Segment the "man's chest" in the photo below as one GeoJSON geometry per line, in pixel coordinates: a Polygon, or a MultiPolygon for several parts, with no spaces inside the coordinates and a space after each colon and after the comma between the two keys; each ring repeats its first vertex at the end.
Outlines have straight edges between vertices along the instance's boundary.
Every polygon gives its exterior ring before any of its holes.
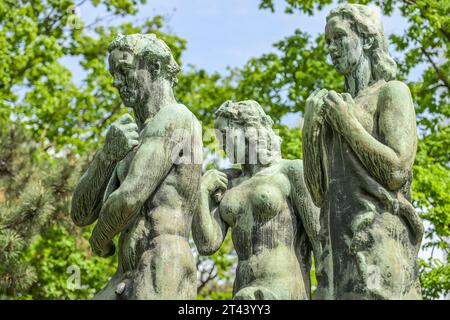
{"type": "Polygon", "coordinates": [[[117,176],[119,180],[121,184],[125,179],[127,175],[132,162],[136,153],[133,149],[132,151],[131,150],[127,155],[127,156],[118,163],[116,168],[117,176]]]}

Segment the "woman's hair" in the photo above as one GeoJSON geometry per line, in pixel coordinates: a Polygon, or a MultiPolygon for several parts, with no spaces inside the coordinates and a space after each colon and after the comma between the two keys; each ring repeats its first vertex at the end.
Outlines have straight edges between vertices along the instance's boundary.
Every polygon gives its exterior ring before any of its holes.
{"type": "Polygon", "coordinates": [[[379,13],[369,6],[354,4],[344,4],[330,11],[327,17],[327,23],[333,16],[340,16],[350,21],[350,23],[354,31],[360,36],[366,38],[373,37],[374,41],[369,51],[369,57],[371,61],[373,78],[377,80],[384,79],[385,81],[389,81],[395,79],[396,73],[396,63],[389,54],[387,42],[384,33],[382,20],[379,13]]]}
{"type": "MultiPolygon", "coordinates": [[[[224,102],[216,112],[217,119],[223,119],[232,126],[242,127],[244,130],[249,129],[248,132],[257,133],[258,137],[258,149],[267,151],[270,157],[280,156],[280,149],[282,138],[274,131],[272,127],[274,123],[272,119],[267,115],[259,104],[259,103],[253,100],[247,100],[238,102],[228,101],[224,102]]],[[[219,123],[223,124],[223,121],[216,121],[216,129],[224,129],[217,127],[219,123]]]]}
{"type": "Polygon", "coordinates": [[[157,38],[155,34],[134,34],[128,35],[118,34],[116,38],[111,43],[107,51],[111,52],[115,49],[130,51],[143,62],[157,61],[161,62],[162,71],[164,76],[171,82],[174,87],[177,83],[177,76],[180,70],[179,66],[176,62],[172,54],[170,49],[164,41],[157,38]]]}
{"type": "Polygon", "coordinates": [[[235,102],[228,100],[222,104],[216,112],[216,116],[219,118],[224,118],[232,121],[232,123],[243,127],[247,127],[272,129],[273,124],[273,120],[267,115],[265,113],[263,109],[259,104],[259,103],[253,100],[250,100],[235,102]]]}

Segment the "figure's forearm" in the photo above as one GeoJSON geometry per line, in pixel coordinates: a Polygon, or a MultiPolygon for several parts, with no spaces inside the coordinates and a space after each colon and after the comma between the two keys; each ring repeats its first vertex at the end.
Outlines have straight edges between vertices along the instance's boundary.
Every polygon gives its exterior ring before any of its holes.
{"type": "Polygon", "coordinates": [[[98,221],[92,233],[92,239],[100,248],[102,247],[111,240],[127,226],[133,218],[139,207],[135,202],[134,204],[132,197],[122,195],[119,190],[112,194],[105,203],[100,213],[98,221]]]}
{"type": "Polygon", "coordinates": [[[321,151],[321,128],[319,123],[315,123],[305,128],[303,135],[303,147],[304,169],[305,182],[312,197],[313,201],[316,206],[321,207],[323,200],[325,189],[323,185],[324,181],[324,176],[321,151]]]}
{"type": "Polygon", "coordinates": [[[91,241],[94,250],[100,253],[105,250],[109,242],[119,233],[123,231],[162,182],[172,167],[172,162],[167,150],[171,150],[163,140],[155,139],[144,140],[136,152],[132,161],[125,179],[121,182],[120,187],[110,195],[103,205],[99,217],[98,222],[92,234],[91,241]]]}
{"type": "MultiPolygon", "coordinates": [[[[223,241],[224,236],[220,224],[223,221],[216,221],[220,218],[216,212],[210,212],[209,201],[209,195],[207,191],[202,189],[200,195],[198,208],[194,215],[192,225],[192,232],[194,241],[201,255],[210,255],[216,252],[220,247],[223,241]]],[[[217,207],[213,211],[218,209],[217,207]]]]}
{"type": "Polygon", "coordinates": [[[96,155],[88,169],[80,179],[75,189],[72,201],[71,216],[75,224],[79,226],[86,226],[92,224],[98,217],[102,205],[103,195],[109,180],[113,173],[116,165],[116,162],[110,159],[104,154],[103,150],[100,150],[96,155]]]}
{"type": "Polygon", "coordinates": [[[320,257],[322,253],[322,249],[321,244],[319,239],[320,229],[321,228],[320,223],[320,209],[313,204],[309,199],[305,199],[304,207],[303,222],[307,231],[308,237],[311,243],[313,252],[315,257],[320,257]]]}
{"type": "Polygon", "coordinates": [[[343,127],[341,132],[369,173],[388,188],[394,191],[402,187],[408,178],[404,165],[394,150],[380,142],[366,131],[356,118],[350,117],[346,123],[342,123],[343,127]]]}

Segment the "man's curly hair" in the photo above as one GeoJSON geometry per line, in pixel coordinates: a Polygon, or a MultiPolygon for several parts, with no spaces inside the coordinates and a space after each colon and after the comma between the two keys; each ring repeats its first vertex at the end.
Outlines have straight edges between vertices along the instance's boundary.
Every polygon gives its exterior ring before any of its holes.
{"type": "Polygon", "coordinates": [[[118,34],[116,38],[109,45],[108,51],[111,52],[115,49],[125,50],[131,52],[139,58],[141,58],[144,63],[147,61],[161,61],[162,73],[167,79],[171,81],[173,87],[178,83],[177,76],[180,70],[179,66],[175,60],[170,49],[164,41],[157,38],[155,34],[132,34],[128,35],[118,34]]]}

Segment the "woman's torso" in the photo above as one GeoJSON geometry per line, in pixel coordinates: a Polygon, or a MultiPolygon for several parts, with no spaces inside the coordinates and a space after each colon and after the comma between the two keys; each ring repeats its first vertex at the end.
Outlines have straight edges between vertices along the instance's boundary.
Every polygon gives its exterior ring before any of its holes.
{"type": "Polygon", "coordinates": [[[303,297],[305,291],[295,247],[299,225],[299,220],[292,207],[290,200],[291,185],[288,177],[284,174],[282,169],[284,161],[289,161],[283,159],[281,163],[265,169],[249,178],[237,183],[223,195],[219,208],[221,217],[232,229],[232,238],[239,261],[234,289],[234,293],[247,286],[283,287],[286,297],[293,299],[303,297]]]}
{"type": "MultiPolygon", "coordinates": [[[[393,292],[398,283],[408,283],[403,278],[414,279],[413,271],[402,261],[408,261],[412,256],[406,243],[410,241],[408,228],[398,215],[399,203],[399,193],[410,188],[410,180],[401,190],[391,191],[373,177],[345,138],[326,124],[324,128],[323,143],[325,149],[328,187],[321,216],[321,237],[323,250],[322,265],[333,265],[332,270],[328,270],[328,281],[334,283],[334,295],[343,299],[378,298],[391,295],[382,291],[387,288],[393,292]],[[371,288],[370,281],[378,282],[371,288]],[[389,279],[383,279],[382,276],[389,275],[389,279]],[[374,274],[380,277],[371,279],[374,274]]],[[[378,126],[379,112],[378,103],[379,93],[385,82],[381,80],[355,98],[354,115],[367,132],[374,138],[384,144],[383,138],[378,126]]]]}

